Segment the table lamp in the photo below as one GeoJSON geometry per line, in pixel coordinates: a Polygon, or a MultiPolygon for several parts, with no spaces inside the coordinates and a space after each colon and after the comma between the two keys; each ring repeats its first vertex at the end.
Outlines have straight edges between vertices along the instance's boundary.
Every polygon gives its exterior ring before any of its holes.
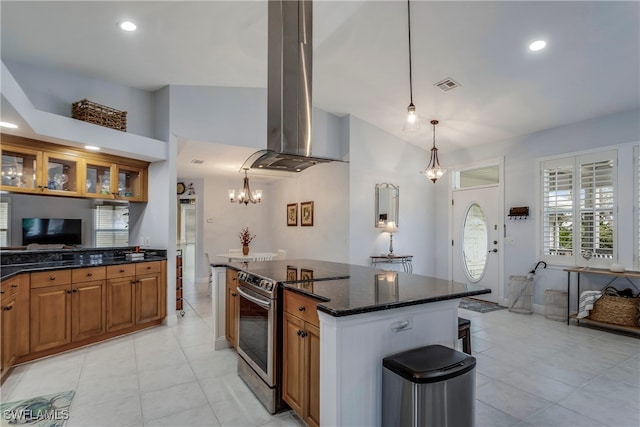
{"type": "Polygon", "coordinates": [[[388,232],[390,235],[390,241],[388,257],[389,256],[393,255],[393,233],[397,232],[398,229],[394,221],[387,221],[387,222],[384,229],[383,230],[384,232],[388,232]]]}

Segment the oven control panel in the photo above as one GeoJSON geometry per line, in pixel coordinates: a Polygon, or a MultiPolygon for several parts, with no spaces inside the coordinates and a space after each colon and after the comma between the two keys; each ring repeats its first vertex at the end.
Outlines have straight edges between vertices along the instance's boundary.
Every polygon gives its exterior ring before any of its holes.
{"type": "Polygon", "coordinates": [[[270,293],[274,291],[275,286],[275,282],[272,280],[262,278],[254,275],[247,272],[242,271],[238,273],[238,277],[239,281],[241,281],[245,283],[264,290],[270,293]]]}

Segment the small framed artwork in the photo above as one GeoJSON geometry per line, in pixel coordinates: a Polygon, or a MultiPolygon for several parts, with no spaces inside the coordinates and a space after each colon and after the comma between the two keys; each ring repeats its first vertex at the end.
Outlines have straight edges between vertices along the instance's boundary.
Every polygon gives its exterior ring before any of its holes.
{"type": "Polygon", "coordinates": [[[313,280],[313,270],[301,268],[300,270],[301,274],[301,280],[305,281],[309,281],[313,280]]]}
{"type": "Polygon", "coordinates": [[[303,202],[300,204],[301,208],[301,226],[314,226],[314,201],[309,201],[307,202],[303,202]]]}
{"type": "Polygon", "coordinates": [[[298,205],[299,204],[296,203],[292,204],[287,204],[287,226],[297,226],[298,224],[297,220],[298,218],[298,205]]]}
{"type": "Polygon", "coordinates": [[[297,268],[292,266],[287,266],[287,271],[286,273],[287,281],[297,281],[297,268]]]}

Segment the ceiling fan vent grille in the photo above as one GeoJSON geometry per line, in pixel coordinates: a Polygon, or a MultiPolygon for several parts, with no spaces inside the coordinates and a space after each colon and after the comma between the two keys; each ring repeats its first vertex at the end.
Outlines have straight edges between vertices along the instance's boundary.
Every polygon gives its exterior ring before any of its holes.
{"type": "Polygon", "coordinates": [[[446,92],[455,88],[460,87],[460,84],[450,78],[446,78],[446,79],[440,81],[434,84],[437,86],[437,87],[446,92]]]}

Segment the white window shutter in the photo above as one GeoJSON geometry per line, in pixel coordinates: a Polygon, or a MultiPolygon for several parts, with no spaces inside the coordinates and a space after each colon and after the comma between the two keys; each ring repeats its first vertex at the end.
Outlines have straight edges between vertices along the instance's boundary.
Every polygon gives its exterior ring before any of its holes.
{"type": "Polygon", "coordinates": [[[128,224],[129,212],[129,208],[127,204],[121,205],[104,204],[95,206],[95,247],[117,247],[128,246],[129,236],[128,224]]]}

